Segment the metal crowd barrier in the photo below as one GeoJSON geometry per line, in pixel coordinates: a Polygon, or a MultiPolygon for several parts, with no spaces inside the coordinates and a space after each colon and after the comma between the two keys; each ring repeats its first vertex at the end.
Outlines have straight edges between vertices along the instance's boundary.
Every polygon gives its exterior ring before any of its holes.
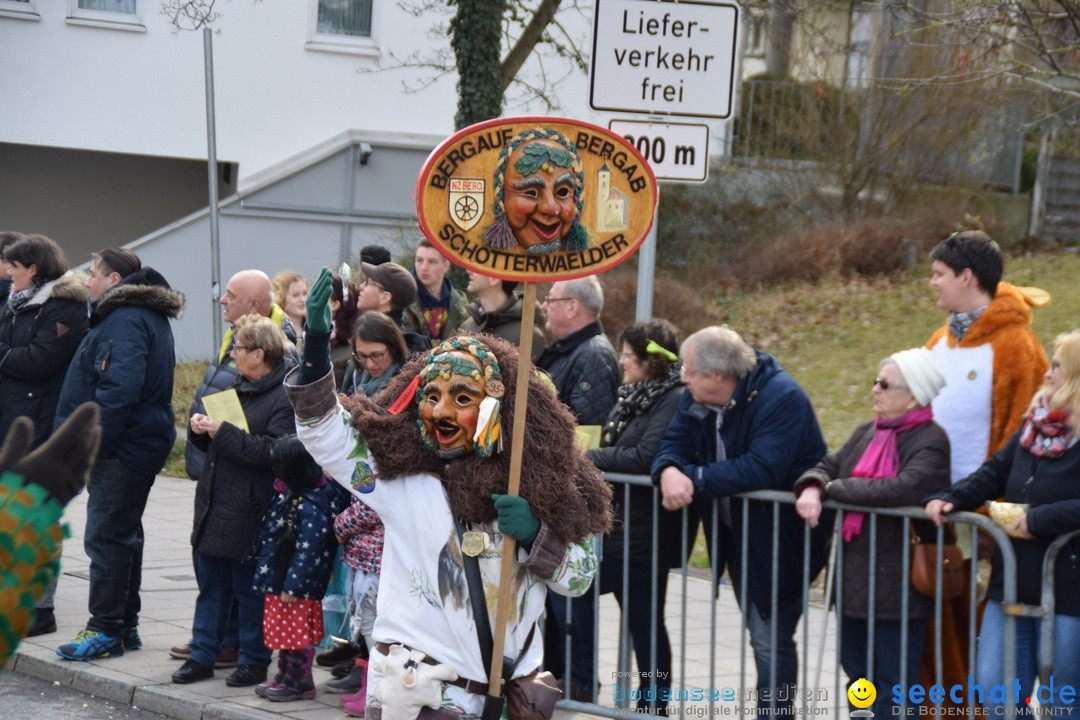
{"type": "MultiPolygon", "coordinates": [[[[836,512],[824,600],[811,603],[812,586],[809,526],[803,522],[802,595],[801,641],[798,645],[799,688],[795,693],[798,704],[789,714],[838,716],[847,711],[847,679],[840,667],[842,592],[834,585],[843,575],[843,542],[837,542],[844,510],[865,513],[864,532],[868,532],[872,565],[876,561],[878,517],[902,517],[904,538],[910,537],[912,520],[927,520],[922,507],[876,508],[848,505],[826,500],[822,507],[836,512]],[[822,684],[825,645],[830,638],[836,642],[831,698],[822,684]],[[810,640],[811,608],[822,623],[818,647],[812,651],[810,640]],[[831,617],[837,627],[829,633],[827,626],[831,617]],[[827,603],[831,593],[834,613],[827,603]]],[[[741,623],[739,629],[738,692],[727,686],[718,698],[719,666],[718,634],[731,628],[717,624],[718,609],[731,600],[719,600],[721,581],[710,561],[707,676],[694,676],[708,685],[688,685],[688,662],[694,660],[688,641],[688,588],[692,577],[686,563],[668,578],[682,580],[677,634],[674,622],[668,622],[672,648],[672,714],[695,717],[755,715],[755,707],[776,709],[775,692],[764,705],[747,686],[747,671],[755,673],[751,685],[756,691],[756,669],[748,664],[748,572],[743,572],[739,587],[732,587],[739,600],[741,623]],[[695,690],[705,690],[703,701],[696,698],[695,690]],[[728,709],[718,707],[733,701],[728,709]]],[[[604,686],[593,688],[592,703],[563,698],[559,708],[617,719],[635,711],[631,675],[631,643],[628,625],[629,559],[629,491],[633,485],[653,487],[647,476],[606,473],[606,479],[615,484],[616,499],[622,498],[623,522],[622,593],[624,603],[619,626],[614,678],[599,678],[600,652],[600,574],[593,583],[593,674],[604,686]]],[[[1016,616],[1043,617],[1041,649],[1040,669],[1047,674],[1052,666],[1053,602],[1053,574],[1044,571],[1043,605],[1032,607],[1017,604],[1016,559],[1011,542],[1005,532],[986,516],[956,511],[948,516],[959,532],[970,532],[971,548],[976,548],[979,528],[989,535],[1000,549],[1003,574],[1004,637],[1002,646],[1004,678],[1016,678],[1016,616]]],[[[771,504],[773,521],[772,548],[774,559],[780,549],[779,522],[781,505],[794,505],[795,497],[789,492],[765,490],[743,493],[741,551],[742,568],[747,568],[750,501],[771,504]]],[[[938,569],[933,607],[934,676],[938,685],[942,682],[942,634],[941,562],[944,526],[936,534],[938,569]]],[[[770,628],[771,668],[769,687],[777,688],[777,659],[778,563],[771,568],[770,628]]],[[[970,674],[974,675],[976,648],[976,562],[971,562],[967,601],[969,613],[967,660],[970,674]]],[[[900,660],[906,657],[910,583],[902,584],[900,660]]],[[[566,603],[565,674],[569,678],[573,652],[571,599],[558,599],[566,603]]],[[[651,549],[652,580],[651,601],[653,608],[657,601],[658,538],[654,531],[651,549]]],[[[1080,535],[1079,531],[1057,538],[1046,555],[1046,567],[1051,568],[1059,551],[1070,539],[1080,535]]],[[[681,511],[681,558],[689,557],[688,536],[689,512],[681,511]]],[[[874,624],[868,622],[867,674],[873,676],[874,624]]],[[[904,542],[901,559],[903,577],[911,577],[911,543],[904,542]]],[[[876,601],[875,573],[869,573],[869,617],[873,618],[876,601]]],[[[715,528],[726,509],[718,498],[711,503],[710,514],[715,528]]],[[[657,625],[650,624],[651,670],[656,668],[657,625]]],[[[660,494],[653,488],[653,527],[659,522],[660,494]]],[[[907,688],[919,678],[907,678],[906,667],[901,663],[901,685],[907,688]]],[[[719,533],[713,533],[709,557],[716,558],[719,533]]],[[[940,702],[924,714],[942,716],[940,702]]],[[[658,700],[646,704],[649,712],[664,704],[658,700]]],[[[906,692],[899,712],[908,711],[906,692]]],[[[968,712],[974,711],[974,698],[968,698],[968,712]]],[[[606,652],[604,664],[610,664],[610,651],[606,652]]]]}

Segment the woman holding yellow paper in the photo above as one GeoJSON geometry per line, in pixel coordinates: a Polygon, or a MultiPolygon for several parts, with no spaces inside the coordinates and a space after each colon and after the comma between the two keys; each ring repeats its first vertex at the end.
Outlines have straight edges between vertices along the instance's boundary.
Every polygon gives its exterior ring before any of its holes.
{"type": "Polygon", "coordinates": [[[262,597],[253,590],[255,563],[251,550],[264,513],[274,495],[271,450],[276,439],[294,433],[292,411],[281,382],[290,366],[289,343],[281,329],[267,318],[251,315],[236,322],[236,340],[231,353],[240,374],[231,392],[235,392],[247,426],[247,432],[232,421],[197,413],[190,419],[189,440],[207,453],[206,464],[197,484],[192,541],[199,590],[192,629],[191,657],[171,678],[177,683],[189,683],[213,677],[213,665],[221,650],[219,642],[234,598],[239,604],[239,667],[225,682],[234,687],[256,685],[264,681],[271,654],[262,641],[262,597]]]}

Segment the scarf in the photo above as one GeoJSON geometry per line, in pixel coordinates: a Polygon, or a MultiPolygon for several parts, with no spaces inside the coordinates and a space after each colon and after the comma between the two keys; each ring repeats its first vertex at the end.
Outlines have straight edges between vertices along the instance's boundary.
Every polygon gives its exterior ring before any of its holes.
{"type": "MultiPolygon", "coordinates": [[[[852,477],[877,479],[892,477],[898,474],[900,467],[900,461],[897,443],[897,435],[921,424],[932,421],[933,417],[932,406],[926,406],[890,420],[877,418],[875,425],[875,434],[852,471],[852,477]]],[[[849,511],[845,514],[842,530],[844,542],[848,542],[861,533],[865,513],[849,511]]]]}
{"type": "Polygon", "coordinates": [[[377,378],[373,378],[367,370],[365,369],[357,380],[353,392],[362,391],[369,396],[373,396],[401,367],[401,363],[396,363],[389,366],[383,374],[377,378]]]}
{"type": "Polygon", "coordinates": [[[1058,457],[1077,443],[1077,436],[1070,422],[1071,411],[1063,409],[1050,409],[1050,397],[1044,394],[1028,410],[1020,432],[1019,442],[1026,450],[1036,457],[1053,459],[1058,457]]]}
{"type": "Polygon", "coordinates": [[[22,291],[12,291],[9,295],[7,300],[9,308],[13,314],[19,311],[41,288],[35,285],[31,285],[30,287],[22,291]]]}
{"type": "Polygon", "coordinates": [[[416,276],[414,271],[413,275],[417,286],[421,320],[424,325],[423,329],[428,338],[440,339],[444,328],[449,318],[449,311],[451,300],[452,286],[448,278],[444,278],[440,296],[436,297],[429,292],[416,276]]]}
{"type": "Polygon", "coordinates": [[[973,311],[963,313],[951,312],[949,316],[949,329],[958,341],[962,339],[966,333],[974,323],[985,311],[987,306],[984,306],[973,311]]]}
{"type": "Polygon", "coordinates": [[[658,399],[672,387],[680,383],[678,367],[673,364],[666,378],[658,380],[646,380],[620,386],[617,401],[603,428],[600,447],[609,447],[614,446],[625,430],[630,421],[635,417],[646,414],[654,403],[658,399]]]}

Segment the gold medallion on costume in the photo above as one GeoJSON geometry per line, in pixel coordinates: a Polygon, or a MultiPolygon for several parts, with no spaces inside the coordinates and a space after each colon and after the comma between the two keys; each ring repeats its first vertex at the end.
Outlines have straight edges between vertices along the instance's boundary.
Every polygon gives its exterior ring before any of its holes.
{"type": "Polygon", "coordinates": [[[461,545],[462,552],[471,557],[477,557],[486,549],[490,546],[491,540],[488,534],[482,531],[467,531],[463,533],[461,545]]]}

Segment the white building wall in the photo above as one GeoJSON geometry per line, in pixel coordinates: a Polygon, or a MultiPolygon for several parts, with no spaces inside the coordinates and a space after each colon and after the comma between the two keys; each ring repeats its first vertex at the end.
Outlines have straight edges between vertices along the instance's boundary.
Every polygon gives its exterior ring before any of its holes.
{"type": "MultiPolygon", "coordinates": [[[[206,132],[202,32],[172,32],[157,0],[138,0],[145,33],[75,25],[66,22],[68,0],[35,0],[40,20],[30,21],[0,17],[0,61],[6,69],[2,83],[5,105],[26,111],[0,113],[0,141],[15,143],[187,158],[206,158],[206,132]]],[[[362,127],[445,134],[453,130],[454,78],[446,77],[419,94],[402,93],[402,80],[413,80],[417,71],[360,72],[375,67],[376,59],[307,49],[309,0],[266,1],[234,0],[217,4],[222,14],[213,41],[219,160],[239,163],[242,178],[350,128],[362,127]]],[[[425,43],[430,19],[411,17],[389,2],[376,13],[374,31],[385,52],[391,44],[395,55],[406,56],[425,43]]]]}

